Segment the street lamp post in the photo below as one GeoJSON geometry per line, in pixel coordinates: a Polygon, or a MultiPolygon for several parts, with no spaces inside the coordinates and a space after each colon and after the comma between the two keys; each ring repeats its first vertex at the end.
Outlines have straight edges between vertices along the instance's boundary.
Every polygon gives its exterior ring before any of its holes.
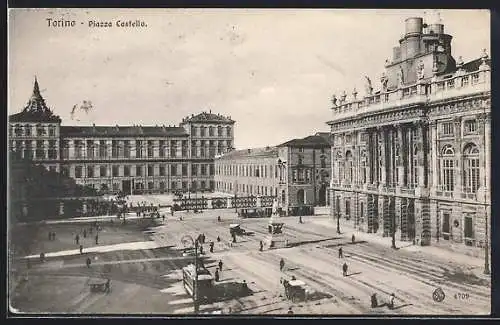
{"type": "Polygon", "coordinates": [[[396,242],[395,244],[396,238],[395,240],[396,236],[396,217],[395,213],[393,213],[392,222],[392,243],[391,248],[396,249],[396,242]]]}
{"type": "Polygon", "coordinates": [[[181,240],[181,241],[185,246],[189,245],[192,247],[194,246],[195,251],[194,266],[194,276],[195,276],[193,288],[193,292],[194,314],[198,314],[199,310],[198,289],[198,247],[199,243],[198,240],[194,240],[190,235],[185,235],[181,240]]]}
{"type": "Polygon", "coordinates": [[[337,211],[337,234],[341,234],[340,227],[340,211],[337,211]]]}

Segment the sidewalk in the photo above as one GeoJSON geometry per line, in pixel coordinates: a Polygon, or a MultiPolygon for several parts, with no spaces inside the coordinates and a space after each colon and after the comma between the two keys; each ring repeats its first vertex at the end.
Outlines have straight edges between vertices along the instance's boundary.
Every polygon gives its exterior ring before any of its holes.
{"type": "MultiPolygon", "coordinates": [[[[421,246],[413,245],[412,242],[396,240],[396,247],[402,250],[413,252],[419,252],[437,257],[442,259],[446,259],[461,266],[470,267],[472,272],[476,275],[482,278],[489,278],[491,277],[483,274],[484,259],[474,257],[458,253],[445,248],[433,246],[421,246]]],[[[390,247],[392,242],[392,237],[385,237],[375,234],[363,232],[353,228],[352,225],[345,224],[345,220],[341,220],[340,225],[341,232],[350,238],[353,233],[357,240],[364,240],[371,243],[377,243],[384,246],[390,247]]],[[[329,218],[316,218],[312,217],[308,221],[316,224],[335,229],[337,228],[336,219],[335,221],[329,218]]]]}

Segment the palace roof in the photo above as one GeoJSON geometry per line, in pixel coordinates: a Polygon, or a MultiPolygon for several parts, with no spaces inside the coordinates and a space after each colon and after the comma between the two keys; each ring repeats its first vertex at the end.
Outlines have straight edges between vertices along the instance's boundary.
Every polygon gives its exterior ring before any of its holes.
{"type": "Polygon", "coordinates": [[[191,115],[191,117],[187,117],[183,119],[182,123],[214,123],[233,124],[236,122],[230,118],[231,117],[220,115],[222,114],[215,114],[210,111],[211,112],[203,112],[196,115],[191,115]]]}
{"type": "Polygon", "coordinates": [[[220,159],[229,159],[252,158],[278,158],[278,151],[276,147],[266,147],[264,148],[254,148],[250,149],[234,150],[226,153],[218,158],[220,159]]]}
{"type": "Polygon", "coordinates": [[[188,135],[183,127],[148,126],[82,126],[84,127],[76,126],[61,126],[60,130],[61,136],[72,137],[187,137],[188,135]]]}
{"type": "Polygon", "coordinates": [[[53,113],[47,106],[43,97],[41,96],[38,83],[36,77],[35,78],[34,86],[32,95],[27,104],[21,112],[9,116],[9,122],[48,122],[61,123],[61,120],[59,116],[53,114],[53,113]]]}
{"type": "Polygon", "coordinates": [[[314,135],[299,139],[293,139],[281,144],[277,147],[298,147],[317,148],[321,148],[330,147],[329,134],[325,132],[321,132],[314,135]]]}

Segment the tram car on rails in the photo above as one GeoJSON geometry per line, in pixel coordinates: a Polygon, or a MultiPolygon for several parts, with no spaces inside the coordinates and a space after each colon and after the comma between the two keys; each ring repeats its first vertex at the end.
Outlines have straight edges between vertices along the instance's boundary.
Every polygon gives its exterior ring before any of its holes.
{"type": "MultiPolygon", "coordinates": [[[[214,279],[209,270],[202,267],[198,267],[198,300],[200,301],[209,302],[213,300],[215,288],[214,287],[214,279]]],[[[187,293],[192,297],[194,297],[195,270],[195,265],[191,264],[182,269],[183,279],[183,285],[187,293]]]]}

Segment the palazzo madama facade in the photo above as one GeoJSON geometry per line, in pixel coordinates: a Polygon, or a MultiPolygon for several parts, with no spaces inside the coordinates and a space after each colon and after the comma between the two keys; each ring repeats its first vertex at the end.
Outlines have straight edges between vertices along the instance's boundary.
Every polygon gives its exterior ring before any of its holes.
{"type": "Polygon", "coordinates": [[[451,35],[446,34],[442,23],[426,24],[420,17],[405,20],[405,33],[399,41],[400,46],[394,48],[392,60],[387,60],[381,77],[379,90],[375,91],[369,77],[365,77],[365,93],[360,97],[354,89],[352,97],[344,93],[338,98],[333,95],[332,118],[328,123],[331,128],[332,179],[330,186],[331,218],[344,218],[360,231],[390,236],[395,232],[397,239],[421,245],[432,245],[439,242],[459,247],[463,245],[481,247],[488,244],[490,217],[490,160],[491,140],[490,135],[491,117],[490,61],[485,49],[479,59],[464,63],[461,58],[455,60],[451,55],[451,35]]]}

